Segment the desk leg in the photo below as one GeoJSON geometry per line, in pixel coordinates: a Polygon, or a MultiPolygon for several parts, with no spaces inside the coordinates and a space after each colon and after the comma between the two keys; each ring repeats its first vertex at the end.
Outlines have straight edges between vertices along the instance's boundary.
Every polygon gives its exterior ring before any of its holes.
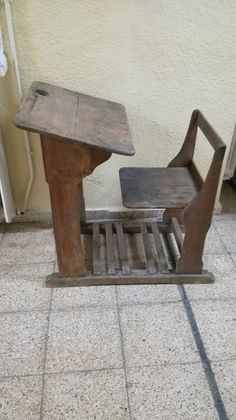
{"type": "Polygon", "coordinates": [[[60,275],[77,275],[81,276],[84,274],[83,259],[83,251],[81,242],[80,219],[80,200],[81,190],[76,183],[71,183],[62,181],[55,178],[49,182],[49,186],[51,202],[53,222],[54,226],[54,232],[58,261],[59,271],[60,275]]]}
{"type": "Polygon", "coordinates": [[[112,153],[101,150],[66,141],[41,135],[41,141],[46,179],[49,185],[56,247],[59,269],[59,276],[81,276],[85,275],[84,266],[83,250],[81,242],[81,222],[85,222],[85,210],[82,183],[83,178],[91,174],[97,166],[109,159],[112,153]]]}

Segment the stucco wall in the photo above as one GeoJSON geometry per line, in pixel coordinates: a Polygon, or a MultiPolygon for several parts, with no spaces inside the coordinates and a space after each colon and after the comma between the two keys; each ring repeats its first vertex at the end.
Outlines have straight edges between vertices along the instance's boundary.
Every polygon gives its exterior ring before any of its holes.
{"type": "MultiPolygon", "coordinates": [[[[86,204],[90,208],[122,208],[118,177],[118,167],[130,165],[166,165],[179,149],[186,131],[191,111],[200,107],[229,146],[235,121],[236,75],[236,2],[232,0],[145,0],[12,0],[12,8],[21,75],[25,91],[34,79],[44,81],[123,103],[126,107],[137,153],[134,157],[115,156],[95,171],[85,183],[86,204]]],[[[17,100],[14,94],[15,85],[11,59],[8,53],[10,67],[7,77],[0,81],[0,114],[16,207],[22,207],[27,178],[27,170],[22,133],[12,126],[11,122],[17,107],[17,100]]],[[[49,209],[48,189],[45,182],[38,136],[34,135],[32,143],[35,172],[35,180],[29,203],[31,209],[49,209]]],[[[201,167],[205,172],[210,156],[211,149],[201,142],[198,151],[201,167]]],[[[6,46],[8,46],[3,7],[0,3],[0,19],[6,46]]]]}

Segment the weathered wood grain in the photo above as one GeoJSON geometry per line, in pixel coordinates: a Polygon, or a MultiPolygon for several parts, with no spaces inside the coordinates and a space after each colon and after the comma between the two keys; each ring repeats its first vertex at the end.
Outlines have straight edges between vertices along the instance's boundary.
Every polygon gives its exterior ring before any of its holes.
{"type": "Polygon", "coordinates": [[[110,222],[105,222],[105,228],[106,246],[106,250],[107,266],[107,270],[108,274],[115,274],[115,258],[114,253],[113,238],[112,223],[110,222]]]}
{"type": "Polygon", "coordinates": [[[100,254],[101,247],[100,240],[100,224],[98,223],[94,223],[93,226],[93,274],[96,275],[102,274],[100,272],[101,255],[100,254]]]}
{"type": "Polygon", "coordinates": [[[100,149],[95,149],[76,143],[69,143],[65,141],[41,135],[41,142],[44,164],[46,179],[49,185],[54,231],[58,261],[60,273],[69,275],[80,274],[84,274],[83,250],[81,244],[81,220],[80,213],[82,208],[82,217],[84,205],[81,182],[83,178],[91,173],[97,166],[105,161],[110,157],[111,153],[100,149]]]}
{"type": "Polygon", "coordinates": [[[151,247],[149,235],[147,228],[146,223],[141,223],[140,226],[142,236],[144,247],[146,258],[147,266],[147,270],[149,274],[157,273],[156,272],[156,270],[155,263],[151,247]]]}
{"type": "Polygon", "coordinates": [[[179,275],[168,273],[170,274],[159,274],[161,273],[151,274],[147,275],[147,273],[133,273],[129,276],[125,275],[108,275],[100,276],[88,275],[81,277],[75,276],[71,277],[61,276],[57,273],[54,273],[47,277],[46,282],[46,287],[71,287],[78,286],[82,287],[108,285],[115,285],[148,284],[183,284],[206,283],[210,283],[214,282],[214,277],[210,272],[204,271],[200,274],[193,275],[183,274],[179,275]]]}
{"type": "Polygon", "coordinates": [[[34,82],[31,86],[14,120],[15,125],[20,128],[46,135],[47,136],[66,140],[124,155],[133,155],[135,152],[132,141],[125,109],[121,104],[116,103],[95,97],[86,95],[66,89],[41,82],[34,82]]]}
{"type": "Polygon", "coordinates": [[[117,236],[118,245],[120,260],[121,262],[122,272],[125,276],[126,275],[130,274],[130,268],[128,256],[127,245],[125,239],[124,233],[123,226],[121,222],[116,222],[115,224],[117,236]]]}
{"type": "Polygon", "coordinates": [[[133,167],[131,168],[124,168],[120,169],[120,181],[121,185],[122,199],[124,206],[131,208],[184,208],[193,198],[197,196],[198,191],[195,183],[188,168],[141,168],[133,167]]]}
{"type": "Polygon", "coordinates": [[[178,222],[177,218],[173,217],[171,220],[171,227],[175,237],[176,242],[178,246],[180,252],[181,252],[183,244],[184,238],[183,240],[183,235],[178,222]]]}
{"type": "Polygon", "coordinates": [[[153,222],[151,223],[151,227],[153,235],[156,248],[158,257],[158,264],[160,267],[160,271],[163,273],[168,273],[169,271],[168,266],[162,244],[161,237],[157,223],[153,222]]]}

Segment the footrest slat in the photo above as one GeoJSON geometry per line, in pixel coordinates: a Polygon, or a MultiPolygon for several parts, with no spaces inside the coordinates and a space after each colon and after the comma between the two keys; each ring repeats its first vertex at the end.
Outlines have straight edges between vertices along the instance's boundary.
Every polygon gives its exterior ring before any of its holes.
{"type": "Polygon", "coordinates": [[[122,273],[127,275],[130,274],[130,267],[128,259],[127,245],[126,245],[124,233],[122,223],[118,222],[115,223],[115,224],[117,235],[118,246],[121,263],[122,271],[122,273]]]}
{"type": "Polygon", "coordinates": [[[162,246],[161,237],[157,224],[158,223],[153,222],[151,223],[151,227],[153,234],[154,240],[158,256],[158,260],[160,267],[160,271],[164,273],[168,273],[169,272],[168,265],[167,263],[165,254],[162,246]]]}
{"type": "Polygon", "coordinates": [[[142,237],[145,251],[147,263],[147,269],[148,273],[152,274],[156,273],[155,261],[154,260],[152,251],[148,232],[147,227],[145,223],[142,223],[140,224],[142,237]]]}
{"type": "Polygon", "coordinates": [[[181,252],[183,244],[183,236],[180,228],[179,223],[176,217],[172,217],[174,218],[171,218],[171,228],[174,234],[176,241],[177,244],[180,252],[181,252]]]}
{"type": "Polygon", "coordinates": [[[101,274],[100,269],[100,224],[98,223],[93,223],[93,274],[97,275],[101,274]]]}
{"type": "Polygon", "coordinates": [[[112,223],[110,222],[105,222],[105,230],[106,244],[106,248],[107,266],[107,270],[108,274],[115,274],[115,260],[113,242],[113,238],[112,233],[113,235],[112,227],[112,223]]]}

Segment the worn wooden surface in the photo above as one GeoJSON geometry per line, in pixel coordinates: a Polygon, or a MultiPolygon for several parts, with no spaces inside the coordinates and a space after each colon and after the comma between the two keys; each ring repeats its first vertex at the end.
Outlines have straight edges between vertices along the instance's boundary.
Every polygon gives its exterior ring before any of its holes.
{"type": "Polygon", "coordinates": [[[107,150],[118,154],[127,155],[133,155],[135,152],[132,141],[125,109],[121,104],[116,103],[109,101],[40,82],[34,82],[31,86],[21,107],[14,120],[15,125],[20,128],[39,133],[51,137],[56,137],[60,139],[68,140],[85,145],[107,150]]]}
{"type": "Polygon", "coordinates": [[[94,223],[93,226],[93,273],[94,275],[98,275],[100,272],[100,224],[98,223],[94,223]]]}
{"type": "Polygon", "coordinates": [[[171,229],[174,234],[176,242],[178,246],[180,252],[181,252],[183,245],[183,237],[181,229],[177,218],[175,217],[174,216],[171,220],[171,229]]]}
{"type": "Polygon", "coordinates": [[[106,248],[107,266],[107,270],[108,274],[115,274],[115,259],[113,243],[113,238],[112,223],[110,222],[106,222],[105,224],[105,228],[106,248]]]}
{"type": "Polygon", "coordinates": [[[46,136],[41,135],[41,141],[45,171],[46,179],[49,185],[54,231],[58,262],[60,274],[75,275],[84,275],[84,267],[83,250],[81,242],[81,215],[83,221],[85,216],[84,211],[84,205],[83,192],[81,183],[83,178],[88,175],[100,164],[109,159],[111,153],[100,149],[96,149],[77,143],[71,143],[46,136]]]}
{"type": "Polygon", "coordinates": [[[108,285],[130,285],[135,284],[139,285],[144,284],[193,284],[210,283],[214,282],[214,275],[207,271],[204,271],[200,274],[194,274],[190,275],[186,274],[179,275],[168,273],[170,274],[162,274],[158,273],[152,274],[133,273],[127,276],[123,274],[117,275],[106,275],[100,276],[88,275],[81,277],[74,276],[72,277],[61,277],[58,273],[54,273],[48,276],[46,280],[46,287],[73,287],[78,286],[82,287],[108,285]]]}
{"type": "Polygon", "coordinates": [[[120,259],[121,261],[122,272],[125,276],[126,275],[130,274],[130,267],[128,258],[128,254],[127,245],[125,239],[125,235],[123,226],[121,222],[116,222],[115,225],[115,230],[116,228],[118,246],[120,259]]]}
{"type": "Polygon", "coordinates": [[[123,204],[127,207],[132,208],[182,208],[192,200],[197,195],[198,191],[197,186],[188,168],[141,168],[134,167],[130,168],[124,168],[120,169],[120,179],[123,204]]]}

